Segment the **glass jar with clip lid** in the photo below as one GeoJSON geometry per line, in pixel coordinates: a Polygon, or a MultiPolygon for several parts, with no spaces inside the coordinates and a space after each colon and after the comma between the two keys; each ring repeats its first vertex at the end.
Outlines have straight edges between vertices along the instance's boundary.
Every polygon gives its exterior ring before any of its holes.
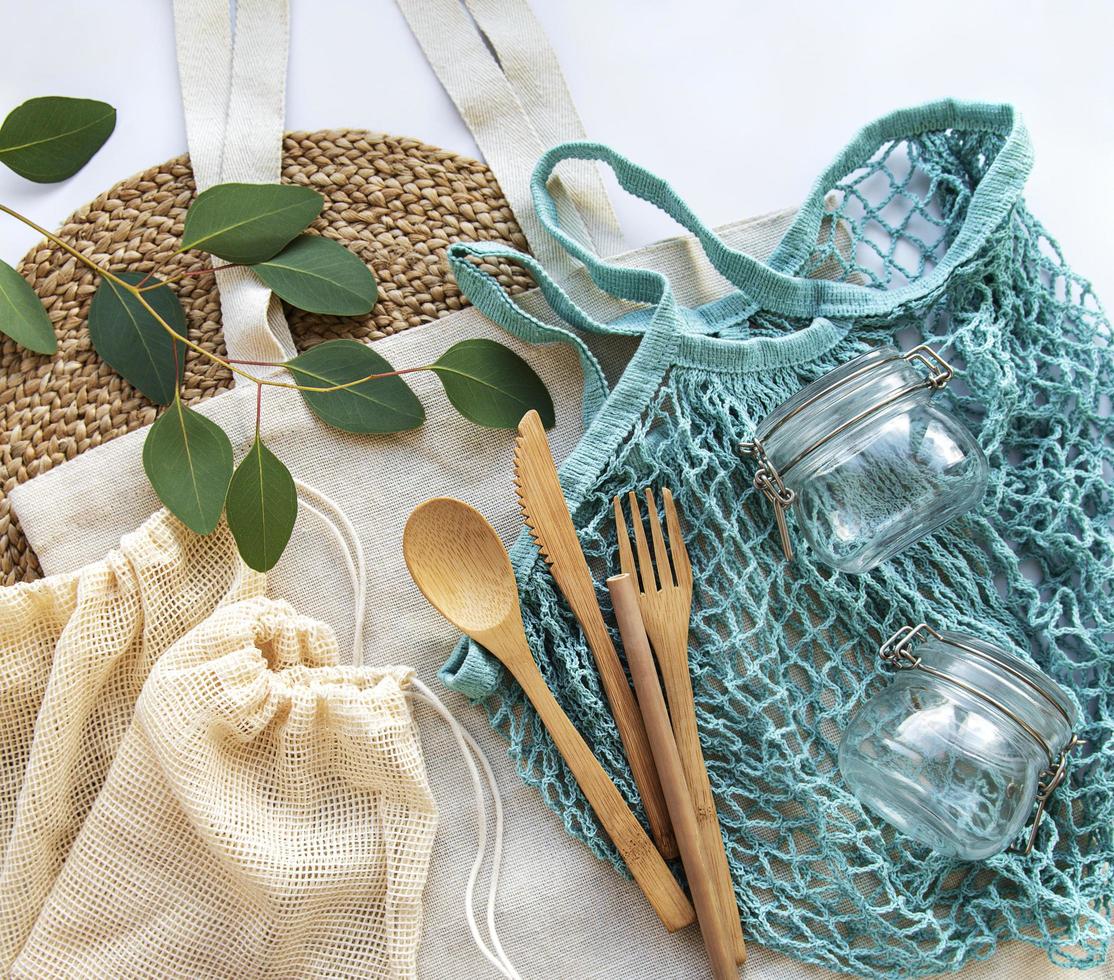
{"type": "Polygon", "coordinates": [[[880,647],[881,660],[899,669],[891,683],[861,705],[841,737],[838,755],[840,774],[861,802],[903,832],[943,854],[963,860],[980,860],[1010,847],[1032,815],[1032,826],[1019,851],[1031,851],[1049,800],[1066,775],[1068,754],[1076,744],[1077,713],[1065,691],[1043,672],[1002,647],[959,632],[938,631],[923,623],[899,630],[880,647]]]}
{"type": "Polygon", "coordinates": [[[793,556],[787,512],[793,508],[797,528],[820,561],[854,575],[869,570],[978,504],[986,488],[988,468],[982,449],[959,420],[933,401],[933,396],[947,385],[954,371],[940,355],[925,345],[903,354],[887,344],[851,360],[798,391],[760,422],[752,441],[742,443],[740,450],[758,462],[754,485],[773,506],[785,558],[793,556]]]}

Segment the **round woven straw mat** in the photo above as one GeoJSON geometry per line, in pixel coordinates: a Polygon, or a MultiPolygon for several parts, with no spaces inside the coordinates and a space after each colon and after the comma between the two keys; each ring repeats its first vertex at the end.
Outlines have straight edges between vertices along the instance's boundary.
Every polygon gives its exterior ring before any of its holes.
{"type": "MultiPolygon", "coordinates": [[[[379,285],[378,303],[365,318],[333,318],[286,310],[295,340],[302,348],[339,336],[368,340],[418,326],[467,306],[449,272],[444,250],[454,240],[499,240],[525,250],[526,243],[492,174],[482,163],[410,139],[358,131],[288,133],[283,146],[283,181],[312,187],[326,197],[326,206],[312,228],[345,244],[373,270],[379,285]]],[[[156,408],[98,358],[90,343],[85,321],[98,277],[73,257],[44,241],[25,257],[19,269],[40,295],[58,333],[59,349],[53,357],[30,354],[6,339],[0,346],[0,389],[3,491],[0,501],[0,576],[5,585],[42,575],[9,508],[8,495],[12,487],[105,441],[155,421],[156,408]]],[[[58,237],[103,266],[165,275],[207,266],[208,258],[196,253],[174,256],[195,187],[187,155],[181,156],[123,181],[69,217],[58,237]]],[[[174,286],[188,316],[191,338],[206,349],[223,355],[219,300],[212,276],[188,277],[174,286]]],[[[229,371],[191,350],[186,363],[183,397],[193,403],[232,386],[229,371]]],[[[502,272],[503,283],[516,292],[530,287],[530,279],[511,267],[502,272]]]]}

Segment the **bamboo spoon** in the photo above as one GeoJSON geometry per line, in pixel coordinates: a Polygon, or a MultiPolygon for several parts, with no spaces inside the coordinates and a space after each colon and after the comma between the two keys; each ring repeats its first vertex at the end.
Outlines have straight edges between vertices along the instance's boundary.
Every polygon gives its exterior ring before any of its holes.
{"type": "Polygon", "coordinates": [[[628,664],[631,672],[665,799],[715,980],[734,980],[738,975],[727,921],[721,916],[713,881],[705,856],[699,827],[661,689],[655,664],[639,609],[637,592],[630,576],[622,573],[607,580],[628,664]]]}
{"type": "Polygon", "coordinates": [[[695,912],[666,864],[616,788],[551,693],[532,656],[522,623],[517,584],[508,554],[493,528],[478,511],[458,500],[438,497],[419,506],[410,516],[403,535],[403,553],[410,574],[428,601],[452,624],[485,647],[510,671],[534,706],[601,823],[625,861],[631,873],[669,932],[694,922],[695,912]]]}

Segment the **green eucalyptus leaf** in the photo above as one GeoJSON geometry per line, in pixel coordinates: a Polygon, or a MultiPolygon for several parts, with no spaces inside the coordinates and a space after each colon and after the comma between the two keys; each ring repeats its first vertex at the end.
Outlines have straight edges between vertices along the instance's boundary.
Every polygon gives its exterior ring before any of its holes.
{"type": "MultiPolygon", "coordinates": [[[[90,306],[88,324],[91,340],[96,351],[114,370],[156,404],[169,404],[174,398],[184,370],[185,345],[174,339],[136,297],[111,280],[102,278],[90,306]]],[[[188,328],[185,314],[175,293],[166,285],[143,292],[144,299],[175,331],[184,336],[188,328]]],[[[134,272],[117,272],[117,277],[134,286],[145,280],[148,285],[159,285],[159,279],[134,272]]]]}
{"type": "Polygon", "coordinates": [[[294,185],[226,183],[212,187],[200,193],[186,214],[181,250],[199,249],[232,263],[251,265],[271,259],[316,218],[324,206],[323,196],[311,189],[294,185]]]}
{"type": "Polygon", "coordinates": [[[480,425],[495,428],[514,428],[530,409],[537,410],[546,429],[555,425],[554,405],[545,385],[528,363],[508,348],[494,341],[478,338],[456,343],[439,358],[431,368],[440,378],[450,401],[463,416],[480,425]]]}
{"type": "MultiPolygon", "coordinates": [[[[361,433],[388,433],[412,429],[424,423],[424,409],[413,392],[400,377],[394,376],[362,382],[349,388],[328,392],[301,392],[308,406],[323,421],[345,431],[361,433]]],[[[316,346],[285,364],[298,384],[317,387],[341,384],[376,374],[392,372],[393,368],[385,359],[366,345],[353,340],[333,340],[316,346]]]]}
{"type": "Polygon", "coordinates": [[[298,309],[313,313],[344,316],[365,314],[371,310],[377,300],[377,285],[371,272],[358,257],[338,242],[315,235],[301,235],[273,258],[253,266],[254,271],[280,298],[298,309]]]}
{"type": "Polygon", "coordinates": [[[14,340],[22,347],[40,354],[53,354],[57,349],[57,340],[53,326],[38,296],[27,281],[11,266],[0,260],[0,332],[14,340]]]}
{"type": "Polygon", "coordinates": [[[31,181],[49,183],[65,180],[79,171],[101,147],[112,133],[116,123],[116,109],[100,101],[62,97],[43,97],[28,100],[10,112],[0,127],[0,160],[18,174],[31,181]]]}
{"type": "Polygon", "coordinates": [[[283,463],[262,443],[257,435],[252,448],[236,469],[229,486],[226,505],[228,524],[236,541],[239,552],[245,563],[257,571],[265,572],[272,568],[281,556],[290,538],[298,512],[297,494],[293,478],[283,463]]]}
{"type": "Polygon", "coordinates": [[[150,428],[143,447],[143,464],[149,480],[163,504],[189,528],[199,534],[207,534],[214,530],[221,516],[233,470],[232,444],[222,429],[207,418],[185,406],[178,397],[150,428]]]}

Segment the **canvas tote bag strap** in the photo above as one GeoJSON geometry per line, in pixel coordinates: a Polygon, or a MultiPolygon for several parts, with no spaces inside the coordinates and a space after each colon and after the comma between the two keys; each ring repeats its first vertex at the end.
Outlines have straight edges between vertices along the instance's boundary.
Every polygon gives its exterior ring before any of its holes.
{"type": "MultiPolygon", "coordinates": [[[[554,50],[527,0],[464,0],[469,11],[482,32],[526,113],[537,130],[544,149],[569,140],[586,139],[584,127],[554,50]]],[[[586,165],[568,169],[568,175],[558,182],[574,202],[587,230],[592,248],[598,254],[609,256],[625,251],[626,245],[618,219],[597,167],[586,165]]],[[[521,176],[528,177],[534,162],[529,160],[521,176]]]]}
{"type": "MultiPolygon", "coordinates": [[[[507,199],[535,255],[560,280],[576,266],[570,255],[557,247],[539,224],[530,199],[529,181],[534,164],[546,148],[556,143],[584,138],[583,126],[552,48],[526,0],[464,0],[464,7],[459,0],[396,0],[431,65],[467,125],[507,199]]],[[[612,255],[624,250],[622,232],[597,168],[585,162],[555,178],[551,189],[564,225],[571,234],[597,254],[612,255]]]]}
{"type": "MultiPolygon", "coordinates": [[[[285,86],[289,29],[288,0],[236,0],[233,13],[228,0],[174,0],[174,12],[179,71],[188,142],[198,193],[221,182],[265,183],[279,180],[285,109],[285,86]]],[[[230,358],[281,362],[297,354],[278,299],[250,270],[236,268],[216,273],[221,297],[223,333],[230,358]]]]}

